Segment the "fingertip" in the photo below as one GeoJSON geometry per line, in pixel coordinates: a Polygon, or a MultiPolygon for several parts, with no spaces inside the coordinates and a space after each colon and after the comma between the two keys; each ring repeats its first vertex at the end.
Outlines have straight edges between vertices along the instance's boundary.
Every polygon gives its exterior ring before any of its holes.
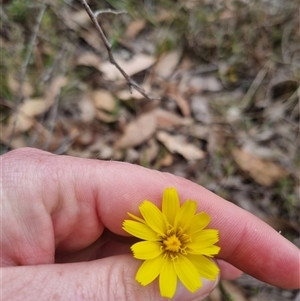
{"type": "Polygon", "coordinates": [[[217,262],[221,272],[220,273],[220,278],[222,279],[229,280],[233,280],[241,276],[243,272],[234,266],[227,262],[223,260],[218,259],[217,262]]]}
{"type": "Polygon", "coordinates": [[[179,280],[178,282],[178,286],[175,295],[172,299],[172,301],[183,301],[181,300],[190,301],[199,301],[203,300],[209,296],[211,292],[212,292],[219,282],[221,276],[217,276],[219,277],[214,281],[207,280],[202,278],[202,286],[200,289],[193,293],[187,290],[179,280]]]}

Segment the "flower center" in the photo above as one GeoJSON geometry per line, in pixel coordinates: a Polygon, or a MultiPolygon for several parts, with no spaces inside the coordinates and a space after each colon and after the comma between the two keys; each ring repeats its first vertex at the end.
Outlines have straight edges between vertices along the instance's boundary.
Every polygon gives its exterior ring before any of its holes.
{"type": "Polygon", "coordinates": [[[178,237],[174,234],[170,236],[163,240],[163,244],[165,245],[165,250],[168,251],[178,253],[182,244],[178,237]]]}

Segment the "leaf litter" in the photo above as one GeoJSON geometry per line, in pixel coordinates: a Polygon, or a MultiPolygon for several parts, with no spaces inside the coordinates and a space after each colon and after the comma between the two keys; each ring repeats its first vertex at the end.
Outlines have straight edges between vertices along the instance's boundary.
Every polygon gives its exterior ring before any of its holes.
{"type": "MultiPolygon", "coordinates": [[[[71,7],[65,3],[50,3],[44,14],[24,80],[20,105],[16,102],[20,88],[19,72],[22,68],[23,41],[29,41],[34,28],[32,16],[18,21],[32,11],[30,6],[20,14],[16,3],[5,1],[2,9],[9,18],[0,21],[5,25],[0,35],[4,47],[2,64],[4,76],[1,85],[1,118],[2,134],[0,138],[2,152],[25,146],[36,147],[60,154],[107,160],[123,160],[182,176],[202,185],[258,216],[299,246],[299,167],[299,66],[294,62],[299,56],[296,1],[291,1],[283,7],[272,5],[266,9],[266,1],[254,5],[241,0],[238,4],[215,1],[213,6],[197,1],[169,1],[169,7],[162,3],[145,8],[142,3],[130,8],[127,15],[102,14],[98,18],[112,47],[112,51],[121,67],[148,92],[159,97],[151,102],[135,90],[131,91],[121,74],[110,62],[104,46],[85,11],[75,2],[71,7]]],[[[266,288],[248,278],[246,282],[221,285],[209,298],[210,301],[224,300],[224,294],[243,300],[253,300],[255,287],[266,288]]],[[[270,301],[279,295],[282,300],[295,300],[297,294],[268,288],[270,301]]],[[[104,2],[95,4],[97,9],[120,8],[104,2]]],[[[258,301],[265,297],[258,293],[258,301]]]]}

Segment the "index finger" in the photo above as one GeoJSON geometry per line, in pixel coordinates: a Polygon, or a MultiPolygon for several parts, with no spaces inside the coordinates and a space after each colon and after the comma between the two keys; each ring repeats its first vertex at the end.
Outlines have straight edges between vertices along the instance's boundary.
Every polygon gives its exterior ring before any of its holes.
{"type": "Polygon", "coordinates": [[[255,216],[218,196],[204,188],[194,183],[167,173],[163,173],[124,163],[111,162],[102,164],[102,168],[106,180],[100,185],[105,193],[101,194],[102,214],[102,219],[105,225],[114,231],[120,233],[120,223],[127,217],[123,214],[128,211],[139,216],[138,207],[142,200],[148,199],[160,207],[161,203],[163,190],[167,187],[177,187],[181,202],[190,199],[198,201],[198,211],[207,212],[212,218],[209,228],[214,228],[219,230],[221,251],[217,257],[223,259],[249,274],[261,280],[273,285],[285,288],[300,288],[300,268],[299,264],[300,256],[299,249],[269,226],[255,216]],[[110,206],[104,205],[110,201],[110,206]],[[108,191],[107,187],[112,187],[108,191]]]}
{"type": "Polygon", "coordinates": [[[168,187],[176,187],[180,197],[181,203],[189,198],[198,202],[198,211],[207,212],[212,218],[210,228],[219,229],[221,251],[218,257],[225,260],[247,273],[261,280],[283,288],[300,288],[299,269],[299,252],[298,248],[256,217],[198,185],[187,180],[167,173],[163,173],[127,163],[84,159],[53,155],[45,152],[27,149],[18,151],[19,159],[14,161],[15,168],[26,170],[27,174],[31,172],[26,188],[34,184],[43,196],[43,201],[52,219],[55,240],[62,243],[67,247],[87,240],[88,234],[93,233],[93,237],[88,238],[90,243],[106,227],[115,233],[125,235],[122,229],[122,221],[127,218],[127,211],[138,215],[138,205],[147,198],[160,207],[163,190],[168,187]]]}

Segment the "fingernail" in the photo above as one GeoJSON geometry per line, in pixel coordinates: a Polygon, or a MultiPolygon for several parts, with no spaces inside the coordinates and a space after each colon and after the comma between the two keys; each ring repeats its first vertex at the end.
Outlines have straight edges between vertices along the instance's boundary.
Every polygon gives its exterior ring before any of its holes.
{"type": "Polygon", "coordinates": [[[175,301],[200,301],[206,298],[212,291],[217,285],[219,281],[219,276],[216,281],[211,281],[202,278],[202,287],[194,293],[192,293],[185,288],[179,280],[178,283],[177,290],[175,296],[170,300],[175,301]]]}

